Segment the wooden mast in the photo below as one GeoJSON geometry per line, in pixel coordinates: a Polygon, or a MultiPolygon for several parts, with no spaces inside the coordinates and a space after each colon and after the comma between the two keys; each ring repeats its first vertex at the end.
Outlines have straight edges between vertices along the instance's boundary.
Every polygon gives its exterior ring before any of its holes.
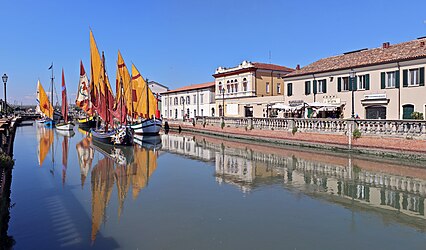
{"type": "Polygon", "coordinates": [[[105,123],[105,132],[109,131],[108,130],[109,118],[109,114],[108,105],[109,107],[108,98],[108,88],[106,80],[106,76],[105,61],[104,51],[102,51],[102,57],[103,71],[103,75],[105,95],[105,112],[106,116],[105,123]]]}
{"type": "Polygon", "coordinates": [[[149,91],[148,78],[146,78],[146,97],[147,113],[147,114],[148,117],[146,118],[150,119],[149,112],[149,91]]]}

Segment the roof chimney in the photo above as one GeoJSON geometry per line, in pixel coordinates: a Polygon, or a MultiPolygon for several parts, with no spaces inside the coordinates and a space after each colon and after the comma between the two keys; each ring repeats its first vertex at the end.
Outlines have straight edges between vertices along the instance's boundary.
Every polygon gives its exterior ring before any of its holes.
{"type": "Polygon", "coordinates": [[[298,64],[297,63],[296,70],[300,70],[300,65],[298,64]]]}
{"type": "Polygon", "coordinates": [[[385,42],[382,44],[382,48],[385,49],[390,47],[390,43],[389,42],[385,42]]]}

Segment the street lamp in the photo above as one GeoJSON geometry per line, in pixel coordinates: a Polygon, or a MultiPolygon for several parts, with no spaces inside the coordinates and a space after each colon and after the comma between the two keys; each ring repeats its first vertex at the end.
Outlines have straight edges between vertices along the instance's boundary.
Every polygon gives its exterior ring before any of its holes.
{"type": "Polygon", "coordinates": [[[4,84],[4,104],[3,106],[5,111],[4,111],[7,117],[7,106],[6,91],[6,85],[8,78],[8,77],[5,73],[2,77],[2,80],[4,84]]]}
{"type": "Polygon", "coordinates": [[[224,100],[225,88],[223,88],[221,89],[222,95],[222,117],[226,116],[225,115],[225,113],[224,100]]]}
{"type": "Polygon", "coordinates": [[[355,71],[352,69],[350,72],[350,76],[351,92],[351,100],[352,106],[351,104],[352,110],[351,117],[352,119],[355,118],[354,105],[354,87],[355,89],[354,83],[354,79],[356,76],[355,71]]]}

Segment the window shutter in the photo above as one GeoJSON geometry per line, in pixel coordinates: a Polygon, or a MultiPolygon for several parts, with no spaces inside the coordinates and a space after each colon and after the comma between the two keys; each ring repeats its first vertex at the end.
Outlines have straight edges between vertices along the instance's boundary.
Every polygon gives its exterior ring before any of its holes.
{"type": "Polygon", "coordinates": [[[337,91],[340,92],[341,92],[341,77],[339,77],[338,80],[337,91]]]}
{"type": "Polygon", "coordinates": [[[395,79],[396,77],[395,82],[395,87],[398,88],[400,87],[400,71],[398,70],[396,71],[395,72],[395,79]]]}
{"type": "Polygon", "coordinates": [[[356,91],[357,89],[357,76],[353,77],[353,90],[356,91]]]}
{"type": "Polygon", "coordinates": [[[325,80],[327,79],[323,80],[322,91],[322,93],[326,93],[327,87],[327,80],[325,80]]]}
{"type": "Polygon", "coordinates": [[[385,72],[381,72],[381,89],[385,89],[386,88],[385,77],[386,77],[385,72]]]}
{"type": "Polygon", "coordinates": [[[316,94],[317,94],[317,80],[313,80],[313,93],[316,94]]]}
{"type": "Polygon", "coordinates": [[[352,91],[353,87],[352,89],[353,86],[351,77],[348,77],[348,90],[351,91],[352,91]]]}
{"type": "Polygon", "coordinates": [[[419,81],[420,79],[419,85],[421,86],[425,86],[425,79],[424,72],[425,74],[425,69],[426,68],[422,67],[420,68],[419,69],[420,78],[419,81]]]}
{"type": "Polygon", "coordinates": [[[407,87],[408,85],[408,70],[403,70],[403,87],[407,87]]]}
{"type": "Polygon", "coordinates": [[[287,86],[287,95],[290,96],[292,95],[292,83],[288,83],[287,86]]]}
{"type": "Polygon", "coordinates": [[[370,89],[370,79],[369,74],[366,74],[365,77],[365,89],[368,90],[370,89]]]}
{"type": "Polygon", "coordinates": [[[309,86],[310,82],[309,81],[305,81],[305,95],[309,95],[310,94],[309,91],[309,86]]]}

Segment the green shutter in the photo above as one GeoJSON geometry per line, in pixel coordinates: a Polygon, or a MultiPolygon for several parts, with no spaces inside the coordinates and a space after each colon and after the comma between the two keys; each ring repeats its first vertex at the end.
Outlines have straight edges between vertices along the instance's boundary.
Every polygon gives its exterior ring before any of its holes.
{"type": "Polygon", "coordinates": [[[425,69],[426,68],[422,67],[420,68],[419,69],[420,77],[419,81],[420,79],[419,85],[421,86],[425,86],[425,79],[424,72],[425,74],[425,69]]]}
{"type": "Polygon", "coordinates": [[[356,91],[357,89],[357,76],[353,77],[353,90],[356,91]]]}
{"type": "Polygon", "coordinates": [[[398,70],[396,71],[395,72],[395,88],[399,88],[400,86],[400,71],[398,70]]]}
{"type": "Polygon", "coordinates": [[[305,81],[305,95],[309,95],[310,93],[309,87],[310,83],[310,81],[305,81]]]}
{"type": "Polygon", "coordinates": [[[352,91],[353,87],[352,89],[352,81],[351,77],[348,77],[348,90],[351,91],[352,91]]]}
{"type": "Polygon", "coordinates": [[[408,85],[408,70],[403,70],[403,87],[407,87],[408,85]]]}
{"type": "Polygon", "coordinates": [[[325,93],[327,92],[327,80],[325,79],[324,78],[322,88],[322,92],[325,93]]]}
{"type": "Polygon", "coordinates": [[[386,87],[385,76],[386,78],[385,72],[381,72],[381,89],[385,89],[386,87]]]}
{"type": "Polygon", "coordinates": [[[313,93],[316,94],[317,94],[317,80],[313,80],[313,93]]]}
{"type": "Polygon", "coordinates": [[[341,92],[341,77],[339,77],[338,80],[337,91],[340,92],[341,92]]]}
{"type": "Polygon", "coordinates": [[[365,89],[368,90],[370,89],[370,79],[369,74],[366,74],[365,77],[365,89]]]}
{"type": "Polygon", "coordinates": [[[290,96],[292,95],[292,83],[288,83],[287,86],[287,95],[290,96]]]}

